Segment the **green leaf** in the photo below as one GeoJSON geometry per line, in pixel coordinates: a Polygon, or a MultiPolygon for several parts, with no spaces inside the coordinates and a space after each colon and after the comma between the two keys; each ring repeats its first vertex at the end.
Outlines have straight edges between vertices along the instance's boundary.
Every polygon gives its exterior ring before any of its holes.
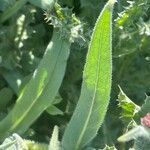
{"type": "Polygon", "coordinates": [[[121,117],[125,124],[126,122],[127,124],[132,120],[136,113],[137,114],[140,110],[141,108],[137,105],[131,100],[130,100],[122,90],[119,86],[120,92],[118,96],[119,106],[119,108],[120,106],[122,110],[121,115],[121,117]]]}
{"type": "Polygon", "coordinates": [[[146,96],[146,98],[143,105],[141,106],[141,110],[139,112],[140,118],[142,115],[142,117],[146,115],[146,114],[150,112],[150,96],[146,96]]]}
{"type": "Polygon", "coordinates": [[[15,93],[16,94],[18,95],[20,85],[21,85],[23,79],[23,75],[19,72],[15,70],[16,71],[10,71],[6,70],[8,71],[3,71],[2,74],[4,78],[15,93]]]}
{"type": "Polygon", "coordinates": [[[59,103],[62,99],[62,98],[59,93],[58,93],[53,102],[53,104],[49,106],[46,110],[47,113],[51,115],[63,115],[63,111],[62,111],[55,106],[54,105],[59,103]]]}
{"type": "Polygon", "coordinates": [[[96,23],[91,40],[88,52],[83,74],[83,80],[80,98],[74,113],[64,134],[62,141],[62,145],[65,150],[79,150],[95,137],[96,134],[104,119],[107,109],[109,103],[111,87],[112,66],[111,57],[111,53],[112,45],[111,41],[112,31],[112,14],[113,6],[116,0],[109,0],[102,11],[96,23]]]}
{"type": "Polygon", "coordinates": [[[49,44],[47,48],[43,58],[40,63],[38,67],[35,71],[31,79],[22,92],[17,101],[14,107],[10,113],[0,122],[0,137],[2,138],[6,137],[9,133],[16,132],[20,134],[24,132],[39,116],[44,110],[52,104],[58,92],[58,90],[60,86],[64,76],[67,61],[69,54],[70,43],[69,40],[60,38],[60,35],[55,30],[54,33],[52,40],[49,44]]]}
{"type": "Polygon", "coordinates": [[[11,89],[9,88],[3,88],[0,92],[0,110],[6,109],[5,108],[6,106],[11,99],[13,95],[13,93],[11,89]]]}
{"type": "Polygon", "coordinates": [[[62,98],[60,94],[58,93],[55,98],[53,104],[57,104],[61,102],[62,100],[62,98]]]}
{"type": "Polygon", "coordinates": [[[43,9],[46,10],[48,9],[49,11],[50,7],[51,9],[54,4],[55,0],[28,0],[30,3],[43,9]]]}
{"type": "Polygon", "coordinates": [[[52,106],[49,106],[46,110],[47,113],[51,115],[63,115],[63,111],[62,111],[55,106],[54,105],[50,105],[52,106]]]}

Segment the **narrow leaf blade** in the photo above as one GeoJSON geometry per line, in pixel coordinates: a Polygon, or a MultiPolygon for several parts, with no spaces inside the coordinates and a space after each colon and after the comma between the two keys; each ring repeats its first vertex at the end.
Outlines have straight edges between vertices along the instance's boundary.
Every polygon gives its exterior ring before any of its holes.
{"type": "Polygon", "coordinates": [[[26,131],[29,126],[35,121],[44,110],[52,104],[57,94],[65,73],[65,70],[69,53],[70,44],[69,40],[61,39],[59,33],[55,32],[54,33],[52,40],[48,46],[46,52],[37,69],[34,73],[33,76],[21,94],[12,110],[0,123],[0,137],[2,138],[6,137],[11,133],[16,132],[20,134],[21,134],[26,131]]]}
{"type": "Polygon", "coordinates": [[[109,101],[110,96],[111,84],[112,65],[111,58],[111,34],[112,22],[111,24],[113,6],[116,0],[109,0],[102,11],[96,23],[93,33],[87,56],[86,62],[83,75],[83,80],[80,98],[74,113],[70,122],[63,136],[62,145],[65,150],[76,150],[80,149],[92,139],[96,134],[98,130],[104,119],[109,101]]]}

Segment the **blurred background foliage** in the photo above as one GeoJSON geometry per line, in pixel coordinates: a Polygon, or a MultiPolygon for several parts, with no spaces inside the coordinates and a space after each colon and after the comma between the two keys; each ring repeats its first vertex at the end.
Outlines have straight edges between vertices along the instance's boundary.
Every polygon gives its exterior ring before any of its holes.
{"type": "MultiPolygon", "coordinates": [[[[135,0],[133,1],[119,0],[114,9],[113,36],[113,79],[111,99],[109,109],[104,123],[97,136],[91,144],[93,146],[97,148],[102,148],[106,145],[114,145],[120,149],[128,149],[126,145],[118,143],[116,139],[124,130],[124,123],[119,119],[120,115],[120,110],[118,107],[117,96],[119,92],[118,84],[120,85],[124,92],[137,104],[141,105],[145,98],[145,94],[150,95],[150,0],[135,0]]],[[[1,0],[0,3],[0,112],[0,119],[4,118],[14,105],[16,97],[18,96],[21,90],[31,77],[32,74],[42,57],[46,47],[50,40],[53,32],[53,26],[48,24],[44,19],[44,11],[48,10],[50,7],[47,0],[21,0],[23,4],[16,4],[20,1],[14,0],[1,0]],[[14,10],[9,10],[9,9],[15,6],[14,10]],[[4,18],[4,14],[9,17],[4,18]]],[[[40,117],[28,130],[23,136],[25,138],[29,138],[41,142],[48,142],[50,133],[51,133],[54,125],[58,125],[60,128],[60,139],[64,131],[65,127],[71,116],[76,105],[80,92],[80,88],[82,80],[82,73],[89,40],[94,25],[98,15],[106,2],[106,0],[59,0],[58,2],[63,7],[69,7],[82,22],[84,25],[84,34],[86,41],[76,41],[72,45],[65,76],[59,92],[59,98],[61,102],[55,105],[60,109],[48,113],[48,111],[43,113],[40,117]]]]}

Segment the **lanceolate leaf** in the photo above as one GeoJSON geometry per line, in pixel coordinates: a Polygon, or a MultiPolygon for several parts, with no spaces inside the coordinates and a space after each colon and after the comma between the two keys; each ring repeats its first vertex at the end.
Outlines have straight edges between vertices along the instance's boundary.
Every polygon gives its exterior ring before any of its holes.
{"type": "Polygon", "coordinates": [[[109,101],[110,97],[111,85],[112,65],[111,58],[111,51],[112,45],[111,46],[112,23],[112,14],[113,6],[116,0],[109,0],[102,11],[96,23],[93,33],[87,56],[86,62],[83,74],[83,80],[80,98],[72,118],[66,130],[62,141],[62,145],[65,150],[81,150],[83,146],[93,139],[97,132],[104,119],[109,101]]]}
{"type": "Polygon", "coordinates": [[[34,72],[33,76],[21,94],[12,110],[5,119],[0,122],[0,137],[6,137],[8,133],[9,134],[13,132],[22,133],[30,126],[44,110],[52,104],[54,99],[58,92],[58,90],[61,84],[64,74],[68,56],[69,56],[69,51],[70,45],[69,40],[61,39],[59,33],[54,32],[54,34],[52,40],[48,46],[47,48],[44,56],[36,71],[34,72]]]}

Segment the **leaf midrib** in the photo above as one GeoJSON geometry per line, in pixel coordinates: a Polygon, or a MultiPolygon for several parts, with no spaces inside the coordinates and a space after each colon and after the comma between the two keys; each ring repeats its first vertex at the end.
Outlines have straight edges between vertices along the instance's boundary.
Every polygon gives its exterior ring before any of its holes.
{"type": "MultiPolygon", "coordinates": [[[[21,119],[18,119],[18,121],[13,126],[11,126],[11,128],[9,130],[10,132],[13,131],[18,126],[19,123],[22,122],[23,119],[26,117],[26,116],[30,111],[34,105],[36,103],[39,97],[38,97],[32,102],[32,104],[30,105],[30,107],[28,107],[27,111],[22,115],[23,117],[21,117],[21,119]]],[[[60,46],[60,49],[57,58],[60,56],[61,50],[62,49],[63,42],[65,42],[63,40],[61,41],[61,46],[60,46]]],[[[54,68],[51,75],[52,76],[52,74],[54,73],[54,70],[55,70],[56,66],[57,65],[58,61],[56,61],[54,68]]],[[[58,60],[58,59],[57,60],[58,60]]]]}
{"type": "MultiPolygon", "coordinates": [[[[102,45],[103,44],[99,44],[98,49],[99,49],[98,54],[98,60],[96,72],[98,72],[96,74],[96,78],[95,85],[94,94],[92,99],[91,108],[90,108],[88,116],[85,122],[85,125],[83,127],[80,135],[76,145],[75,150],[78,150],[79,147],[81,142],[84,135],[84,133],[88,125],[89,121],[91,117],[92,111],[93,109],[96,96],[98,84],[99,82],[100,67],[100,54],[101,52],[100,51],[102,47],[102,45]]],[[[99,42],[100,43],[101,39],[101,35],[100,33],[99,42]]],[[[93,35],[92,38],[93,40],[93,38],[95,35],[93,35]]],[[[91,50],[91,47],[92,43],[91,43],[90,48],[91,50]]],[[[102,16],[101,14],[100,18],[102,16]]],[[[95,34],[95,30],[94,33],[95,34]]]]}

